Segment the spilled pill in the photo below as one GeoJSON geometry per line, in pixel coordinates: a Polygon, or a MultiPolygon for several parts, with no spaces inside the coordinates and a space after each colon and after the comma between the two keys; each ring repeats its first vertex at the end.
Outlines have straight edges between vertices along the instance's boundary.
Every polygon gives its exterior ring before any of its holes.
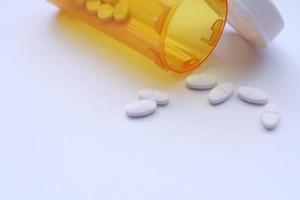
{"type": "Polygon", "coordinates": [[[240,99],[248,103],[259,105],[263,105],[267,104],[268,100],[268,98],[267,94],[263,91],[255,88],[249,87],[240,87],[238,91],[238,95],[240,99]]]}
{"type": "Polygon", "coordinates": [[[229,83],[224,83],[216,87],[210,91],[208,96],[209,102],[213,105],[215,105],[223,103],[232,97],[234,90],[234,88],[233,84],[229,83]]]}
{"type": "Polygon", "coordinates": [[[156,102],[159,105],[167,105],[169,102],[169,98],[168,94],[165,93],[161,91],[152,89],[142,89],[144,90],[140,90],[139,94],[139,98],[142,99],[152,100],[156,102]]]}
{"type": "Polygon", "coordinates": [[[189,76],[186,80],[186,84],[188,88],[193,89],[202,90],[206,90],[214,88],[217,84],[217,80],[212,76],[203,74],[199,74],[197,75],[193,75],[189,76]]]}
{"type": "Polygon", "coordinates": [[[139,100],[141,101],[137,101],[126,106],[125,110],[128,117],[135,118],[145,117],[150,115],[154,113],[156,111],[157,107],[157,105],[155,101],[149,100],[139,100]]]}
{"type": "Polygon", "coordinates": [[[278,106],[274,104],[268,104],[266,107],[264,112],[261,117],[261,121],[263,125],[267,130],[271,130],[275,129],[278,125],[280,120],[280,114],[278,106]]]}

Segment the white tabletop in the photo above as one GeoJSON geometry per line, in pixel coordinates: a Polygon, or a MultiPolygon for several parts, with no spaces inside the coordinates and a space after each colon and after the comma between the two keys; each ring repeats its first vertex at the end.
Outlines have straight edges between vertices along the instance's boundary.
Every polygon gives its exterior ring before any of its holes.
{"type": "Polygon", "coordinates": [[[248,43],[228,29],[215,53],[200,71],[217,76],[220,81],[229,81],[239,85],[250,85],[267,91],[272,101],[280,106],[282,113],[281,125],[273,132],[269,133],[262,128],[259,119],[263,108],[249,105],[234,98],[222,106],[212,107],[207,102],[207,92],[199,92],[187,90],[184,85],[184,76],[178,76],[167,73],[156,67],[154,63],[91,27],[67,15],[45,1],[25,0],[27,1],[3,1],[1,5],[2,13],[0,20],[0,92],[0,199],[7,200],[109,200],[269,200],[300,199],[299,187],[300,183],[300,91],[300,55],[299,2],[275,0],[286,21],[286,27],[284,31],[268,49],[255,51],[248,43]],[[146,87],[157,88],[170,93],[171,101],[169,106],[159,109],[156,114],[148,118],[137,120],[129,120],[124,114],[124,105],[137,99],[136,95],[138,90],[146,87]]]}

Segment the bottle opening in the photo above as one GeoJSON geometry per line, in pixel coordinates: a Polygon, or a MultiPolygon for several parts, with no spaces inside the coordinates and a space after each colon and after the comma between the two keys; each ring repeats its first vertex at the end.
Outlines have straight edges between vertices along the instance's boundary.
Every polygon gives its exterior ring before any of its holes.
{"type": "Polygon", "coordinates": [[[184,72],[192,70],[201,64],[212,52],[216,46],[223,32],[226,21],[228,8],[226,0],[186,0],[182,1],[179,1],[177,5],[173,7],[169,17],[166,22],[164,37],[164,47],[165,61],[171,70],[177,72],[184,72]]]}

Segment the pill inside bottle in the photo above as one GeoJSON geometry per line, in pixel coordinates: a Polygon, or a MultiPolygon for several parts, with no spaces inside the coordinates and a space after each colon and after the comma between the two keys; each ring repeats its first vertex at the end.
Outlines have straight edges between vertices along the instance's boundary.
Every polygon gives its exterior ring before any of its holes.
{"type": "MultiPolygon", "coordinates": [[[[91,25],[106,34],[125,44],[149,58],[153,60],[158,66],[167,71],[182,73],[192,70],[205,61],[215,48],[224,30],[225,25],[227,21],[228,9],[228,4],[227,0],[48,0],[67,12],[91,25]]],[[[249,8],[254,6],[252,5],[260,6],[261,2],[269,2],[269,0],[254,1],[252,0],[232,0],[228,2],[246,1],[250,2],[249,8]]],[[[239,27],[240,20],[232,20],[237,27],[239,27]]],[[[234,7],[244,7],[244,3],[240,6],[236,3],[234,7]]],[[[233,16],[232,19],[240,18],[233,16]]]]}

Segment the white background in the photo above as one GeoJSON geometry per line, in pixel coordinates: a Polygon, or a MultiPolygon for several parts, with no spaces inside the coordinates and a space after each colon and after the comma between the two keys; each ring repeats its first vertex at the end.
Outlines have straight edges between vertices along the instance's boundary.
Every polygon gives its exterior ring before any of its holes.
{"type": "Polygon", "coordinates": [[[24,0],[20,1],[1,1],[0,33],[0,199],[7,200],[97,200],[272,200],[300,200],[300,118],[300,53],[299,2],[275,0],[286,21],[286,29],[267,50],[255,50],[248,43],[228,29],[215,53],[202,68],[203,72],[215,75],[222,81],[231,81],[237,85],[248,85],[260,88],[268,92],[270,99],[281,107],[282,119],[280,126],[272,133],[265,131],[261,126],[259,118],[263,108],[248,105],[234,98],[222,106],[212,107],[207,102],[207,92],[198,92],[187,90],[184,85],[184,77],[163,72],[150,61],[85,24],[67,15],[45,1],[24,0]],[[137,120],[131,120],[125,117],[123,109],[126,104],[135,100],[137,91],[146,87],[158,88],[167,92],[171,95],[171,104],[158,110],[156,114],[148,118],[137,120]]]}

